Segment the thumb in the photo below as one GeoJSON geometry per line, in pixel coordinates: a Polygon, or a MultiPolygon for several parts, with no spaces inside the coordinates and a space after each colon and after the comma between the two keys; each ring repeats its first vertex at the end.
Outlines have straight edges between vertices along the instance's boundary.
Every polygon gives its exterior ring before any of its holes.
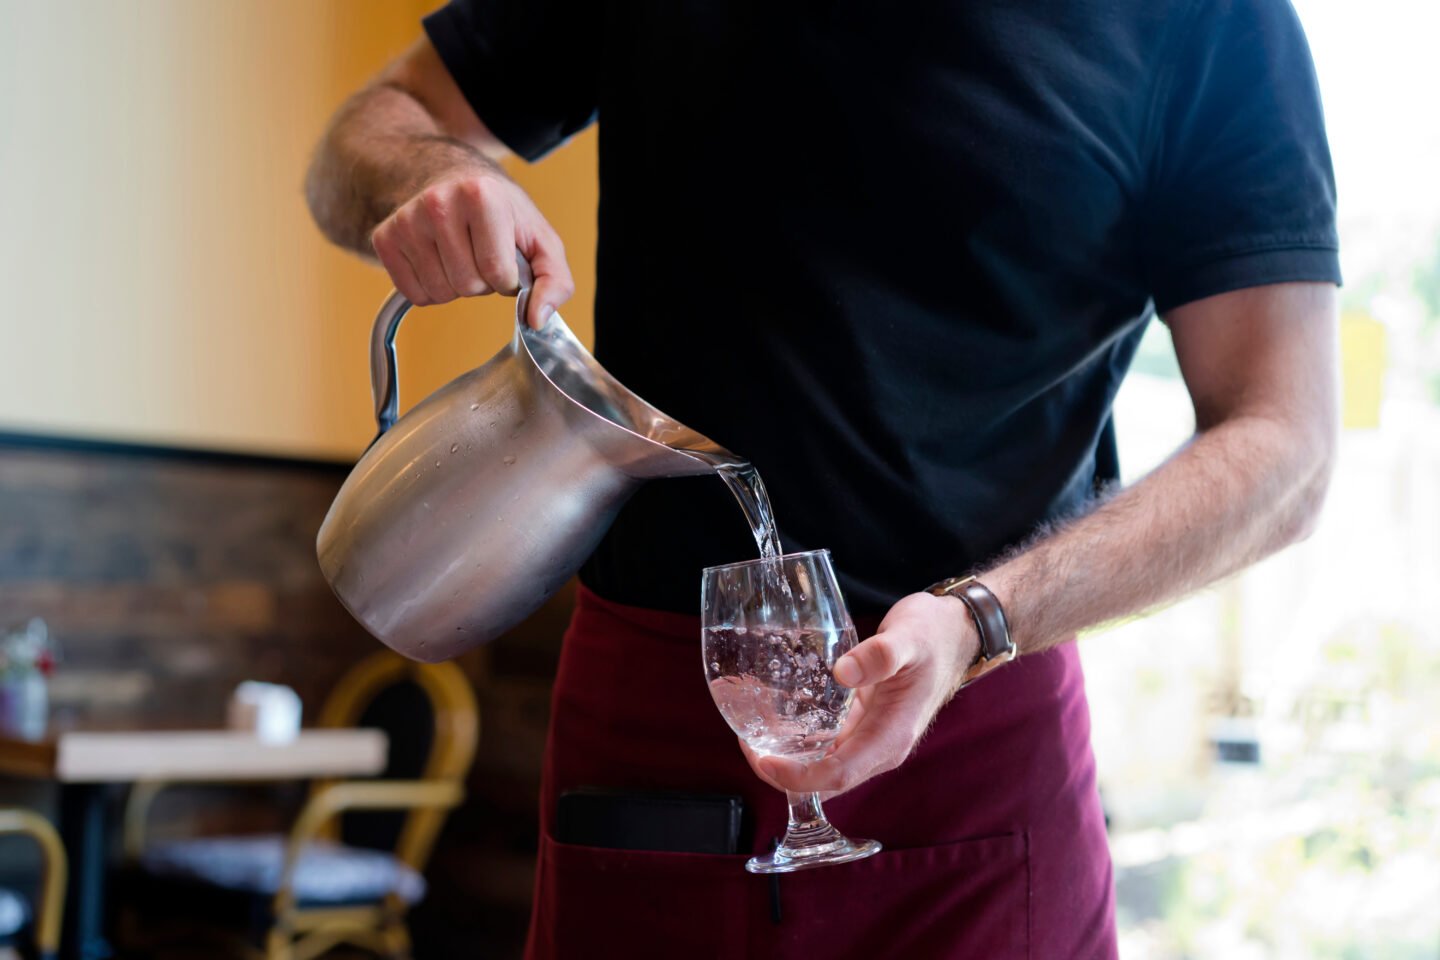
{"type": "Polygon", "coordinates": [[[914,645],[903,633],[897,632],[882,632],[861,643],[837,661],[833,673],[836,680],[847,687],[857,687],[868,686],[891,678],[913,660],[914,645]]]}

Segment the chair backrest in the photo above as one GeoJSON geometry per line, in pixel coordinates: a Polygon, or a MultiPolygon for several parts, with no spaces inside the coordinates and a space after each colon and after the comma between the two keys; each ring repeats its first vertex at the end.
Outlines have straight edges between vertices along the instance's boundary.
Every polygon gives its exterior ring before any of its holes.
{"type": "Polygon", "coordinates": [[[67,864],[65,850],[59,835],[50,823],[38,814],[22,809],[0,809],[0,834],[22,834],[28,836],[40,849],[43,872],[39,895],[37,899],[34,940],[37,953],[44,960],[54,957],[58,951],[67,879],[67,864]]]}
{"type": "MultiPolygon", "coordinates": [[[[480,714],[475,695],[463,672],[453,663],[428,664],[410,661],[388,651],[380,651],[361,661],[342,677],[322,708],[317,723],[322,727],[380,726],[390,735],[390,759],[384,776],[394,779],[460,781],[466,776],[474,758],[480,731],[480,714]]],[[[423,868],[447,813],[438,809],[415,809],[400,815],[377,813],[351,813],[328,833],[359,845],[392,847],[399,858],[418,870],[423,868]]]]}

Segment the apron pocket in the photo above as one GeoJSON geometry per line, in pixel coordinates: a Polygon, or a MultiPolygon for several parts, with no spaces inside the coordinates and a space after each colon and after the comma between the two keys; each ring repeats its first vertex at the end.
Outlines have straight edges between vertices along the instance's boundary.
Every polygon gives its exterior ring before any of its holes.
{"type": "Polygon", "coordinates": [[[725,960],[750,958],[860,960],[897,956],[942,960],[1029,960],[1029,863],[1027,834],[1019,833],[882,852],[863,861],[769,877],[752,876],[743,869],[748,855],[712,855],[625,850],[564,844],[542,835],[534,935],[529,957],[536,959],[612,956],[725,960]],[[779,921],[774,920],[778,892],[779,921]]]}
{"type": "Polygon", "coordinates": [[[860,862],[781,875],[779,882],[781,922],[772,928],[780,957],[804,957],[820,947],[827,958],[925,957],[929,960],[1029,960],[1029,871],[1028,834],[1016,833],[906,849],[887,850],[860,862]]]}
{"type": "Polygon", "coordinates": [[[540,876],[531,956],[535,958],[623,957],[745,958],[748,932],[747,890],[754,879],[744,870],[745,855],[696,854],[601,848],[561,843],[542,834],[539,864],[540,876]]]}

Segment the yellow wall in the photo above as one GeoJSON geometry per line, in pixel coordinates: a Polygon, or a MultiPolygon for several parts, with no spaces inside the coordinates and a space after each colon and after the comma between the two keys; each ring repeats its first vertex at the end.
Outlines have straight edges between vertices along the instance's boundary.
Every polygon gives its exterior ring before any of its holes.
{"type": "MultiPolygon", "coordinates": [[[[281,453],[352,457],[372,436],[366,350],[369,323],[390,286],[379,269],[326,245],[309,220],[300,187],[309,152],[330,113],[354,88],[419,35],[418,18],[435,3],[406,0],[71,0],[65,3],[0,0],[0,286],[6,302],[0,323],[0,428],[281,453]]],[[[408,320],[399,342],[403,406],[489,357],[509,336],[511,300],[489,299],[418,311],[408,320]]],[[[579,290],[565,317],[583,337],[590,337],[596,192],[594,130],[536,166],[512,169],[565,237],[579,290]]]]}

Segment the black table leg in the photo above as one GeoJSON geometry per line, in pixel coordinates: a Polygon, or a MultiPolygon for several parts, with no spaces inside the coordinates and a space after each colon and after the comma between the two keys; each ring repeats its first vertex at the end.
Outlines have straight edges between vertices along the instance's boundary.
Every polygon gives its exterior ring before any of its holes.
{"type": "Polygon", "coordinates": [[[112,955],[104,934],[108,844],[109,837],[105,784],[70,783],[62,785],[60,797],[60,824],[62,837],[66,846],[69,871],[69,891],[65,911],[60,957],[64,960],[104,960],[112,955]]]}

